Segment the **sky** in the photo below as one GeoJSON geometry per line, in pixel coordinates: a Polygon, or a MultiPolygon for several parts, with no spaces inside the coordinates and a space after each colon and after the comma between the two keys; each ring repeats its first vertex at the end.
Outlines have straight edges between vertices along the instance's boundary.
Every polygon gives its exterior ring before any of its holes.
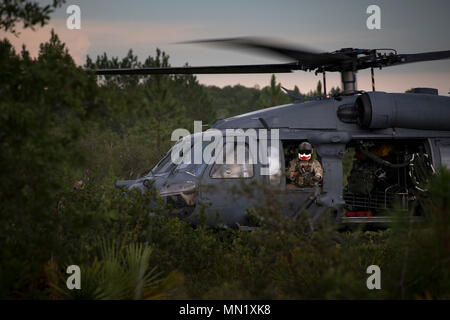
{"type": "MultiPolygon", "coordinates": [[[[52,14],[50,24],[35,31],[23,30],[18,38],[0,31],[0,38],[7,37],[19,48],[24,43],[32,54],[36,54],[40,43],[49,40],[51,27],[67,45],[77,64],[84,64],[87,54],[93,58],[105,52],[110,56],[124,57],[130,48],[143,60],[149,55],[154,55],[157,47],[170,55],[171,66],[180,66],[188,62],[191,66],[273,63],[289,62],[282,59],[246,52],[188,44],[176,44],[176,42],[200,39],[253,36],[274,38],[325,52],[347,47],[368,48],[395,48],[400,53],[415,53],[429,51],[450,50],[450,0],[417,1],[413,0],[380,1],[372,0],[316,0],[312,1],[290,0],[229,0],[225,1],[207,0],[127,0],[67,0],[65,4],[52,14]],[[369,15],[365,11],[370,4],[377,4],[381,10],[381,30],[369,30],[365,24],[369,15]],[[66,26],[67,15],[66,10],[69,5],[78,5],[81,10],[81,30],[69,30],[66,26]]],[[[375,71],[376,87],[377,91],[402,92],[413,87],[437,87],[440,95],[448,95],[450,91],[450,60],[401,65],[375,71]]],[[[241,84],[250,87],[256,86],[263,87],[269,84],[271,74],[253,75],[198,75],[200,83],[220,86],[241,84]]],[[[277,79],[284,87],[293,88],[296,84],[303,93],[314,88],[322,76],[309,72],[298,71],[290,74],[277,74],[277,79]]],[[[363,70],[358,73],[358,90],[371,90],[370,70],[363,70]]],[[[331,73],[327,75],[327,88],[340,85],[339,74],[331,73]]]]}

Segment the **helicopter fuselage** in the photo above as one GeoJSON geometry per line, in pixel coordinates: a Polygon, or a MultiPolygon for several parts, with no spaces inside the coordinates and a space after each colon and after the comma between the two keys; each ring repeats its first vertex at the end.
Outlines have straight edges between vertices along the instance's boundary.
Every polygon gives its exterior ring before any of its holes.
{"type": "MultiPolygon", "coordinates": [[[[302,212],[308,212],[312,220],[317,219],[324,210],[335,208],[341,222],[380,222],[380,216],[372,216],[372,211],[388,210],[393,198],[408,202],[415,196],[409,189],[420,189],[410,181],[414,180],[414,161],[423,153],[430,161],[429,166],[433,171],[442,165],[450,168],[450,97],[427,94],[391,94],[380,92],[373,92],[273,107],[217,121],[211,128],[223,136],[219,143],[225,143],[230,131],[239,129],[244,132],[244,143],[249,144],[252,138],[258,146],[263,145],[269,152],[266,161],[261,162],[258,155],[247,146],[245,151],[248,158],[254,157],[256,161],[235,166],[216,162],[223,155],[217,154],[215,161],[209,162],[174,164],[170,151],[146,176],[136,180],[118,182],[117,185],[124,185],[130,188],[138,188],[144,192],[149,181],[170,204],[178,210],[180,218],[195,224],[197,218],[192,213],[204,206],[208,223],[212,225],[251,226],[251,217],[248,210],[265,204],[265,201],[276,201],[281,212],[290,216],[296,216],[302,212]],[[384,179],[373,183],[371,193],[349,192],[344,175],[343,158],[351,148],[363,146],[374,149],[387,145],[391,151],[391,158],[379,158],[378,170],[384,171],[384,179]],[[289,148],[307,140],[313,145],[317,157],[323,168],[323,180],[314,187],[300,188],[289,188],[285,173],[287,164],[293,155],[289,148]],[[356,210],[371,213],[362,217],[344,217],[342,207],[352,212],[356,210]],[[401,168],[384,159],[391,159],[394,155],[399,162],[407,160],[411,162],[401,168]],[[266,192],[269,188],[271,193],[269,198],[266,192]]],[[[353,159],[353,168],[367,165],[370,161],[353,159]]],[[[210,137],[201,141],[204,150],[206,141],[213,141],[210,137]]],[[[209,135],[207,129],[201,136],[209,135]]]]}

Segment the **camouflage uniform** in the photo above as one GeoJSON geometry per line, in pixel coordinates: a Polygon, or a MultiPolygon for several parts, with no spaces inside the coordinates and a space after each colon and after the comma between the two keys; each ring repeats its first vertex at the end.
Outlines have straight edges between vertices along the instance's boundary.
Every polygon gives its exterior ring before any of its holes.
{"type": "Polygon", "coordinates": [[[319,161],[310,159],[311,160],[301,160],[297,158],[290,161],[287,173],[288,178],[298,187],[311,187],[316,185],[314,179],[315,175],[319,174],[322,179],[323,175],[323,170],[321,165],[319,161]],[[295,171],[300,173],[296,176],[294,176],[295,171]]]}

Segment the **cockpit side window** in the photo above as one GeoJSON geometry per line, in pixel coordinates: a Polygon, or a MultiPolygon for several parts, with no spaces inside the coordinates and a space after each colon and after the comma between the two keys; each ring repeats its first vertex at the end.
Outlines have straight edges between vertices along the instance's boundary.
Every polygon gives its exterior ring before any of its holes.
{"type": "Polygon", "coordinates": [[[250,178],[254,176],[254,165],[253,156],[249,151],[248,145],[246,143],[244,146],[245,159],[244,163],[238,163],[238,150],[236,142],[232,148],[226,153],[223,153],[223,164],[215,163],[210,173],[210,178],[220,178],[224,179],[231,178],[250,178]],[[234,163],[227,163],[226,159],[233,158],[234,153],[234,163]],[[228,157],[224,155],[228,153],[228,157]]]}

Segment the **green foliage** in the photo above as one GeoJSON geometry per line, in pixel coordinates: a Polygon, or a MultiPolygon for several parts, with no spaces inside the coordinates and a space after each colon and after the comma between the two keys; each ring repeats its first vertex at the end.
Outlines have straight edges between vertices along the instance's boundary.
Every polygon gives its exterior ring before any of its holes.
{"type": "MultiPolygon", "coordinates": [[[[191,128],[194,120],[202,120],[209,123],[215,119],[215,111],[212,106],[211,101],[204,88],[198,82],[195,76],[190,75],[182,76],[157,75],[153,76],[105,76],[99,80],[100,84],[98,99],[102,106],[95,115],[95,124],[100,130],[109,129],[113,136],[117,133],[119,139],[145,140],[143,146],[147,150],[148,160],[140,163],[147,163],[147,168],[164,154],[173,142],[171,142],[171,132],[177,128],[191,128]]],[[[169,55],[157,49],[155,57],[148,56],[143,63],[133,53],[131,49],[121,61],[116,57],[109,58],[106,54],[97,57],[95,63],[91,58],[87,58],[86,68],[92,69],[99,68],[125,68],[148,67],[169,67],[169,55]]]]}
{"type": "Polygon", "coordinates": [[[348,184],[347,177],[349,177],[352,169],[353,167],[353,161],[355,153],[355,149],[353,148],[346,148],[344,156],[342,160],[343,172],[343,187],[344,187],[348,184]]]}
{"type": "Polygon", "coordinates": [[[272,75],[270,83],[270,86],[264,87],[261,92],[258,102],[258,106],[265,108],[283,104],[287,104],[291,102],[291,98],[281,90],[281,83],[276,83],[276,79],[275,75],[272,75]]]}
{"type": "Polygon", "coordinates": [[[144,243],[138,243],[134,242],[127,245],[120,245],[115,241],[106,241],[98,240],[98,247],[100,260],[96,258],[90,264],[81,266],[83,283],[80,290],[67,290],[65,278],[61,276],[62,274],[52,259],[47,268],[47,275],[49,279],[49,292],[52,297],[58,299],[115,299],[160,299],[165,297],[166,293],[174,285],[183,280],[177,272],[173,272],[164,279],[160,278],[160,272],[156,272],[156,267],[150,267],[150,262],[153,249],[144,243]]]}
{"type": "Polygon", "coordinates": [[[332,96],[341,94],[341,90],[340,87],[333,87],[329,90],[328,94],[332,96]]]}
{"type": "Polygon", "coordinates": [[[205,87],[207,93],[211,101],[213,101],[215,109],[217,110],[217,117],[224,118],[252,111],[258,109],[257,105],[260,94],[260,90],[256,88],[248,88],[241,85],[236,85],[234,86],[226,86],[222,88],[215,86],[211,86],[205,87]]]}
{"type": "MultiPolygon", "coordinates": [[[[133,178],[138,174],[149,170],[170,146],[170,132],[177,127],[191,128],[192,120],[212,121],[216,115],[229,116],[276,104],[288,103],[291,99],[282,92],[274,76],[269,86],[261,90],[239,86],[221,88],[201,86],[194,76],[106,77],[98,81],[94,75],[76,66],[57,36],[53,32],[50,41],[42,45],[38,57],[32,60],[26,50],[16,53],[6,39],[0,43],[0,141],[2,153],[0,160],[0,219],[0,299],[152,299],[159,298],[196,299],[308,299],[315,298],[372,299],[389,298],[394,299],[425,298],[448,299],[450,291],[449,262],[450,172],[444,168],[432,180],[426,195],[420,199],[428,218],[424,223],[398,223],[387,230],[374,232],[342,232],[330,220],[331,212],[324,215],[323,222],[312,231],[308,219],[302,214],[297,221],[281,216],[277,193],[266,189],[264,201],[250,213],[264,218],[259,228],[250,232],[237,229],[215,229],[202,224],[194,227],[177,219],[152,187],[143,192],[119,190],[114,187],[114,180],[133,178]],[[65,268],[72,264],[81,266],[82,290],[67,290],[65,268]],[[380,265],[382,272],[382,290],[368,290],[366,268],[372,264],[380,265]]],[[[86,64],[88,68],[107,67],[169,66],[169,57],[159,50],[141,63],[131,50],[124,59],[110,58],[105,54],[86,64]]],[[[350,152],[344,159],[344,170],[349,171],[350,152]]]]}
{"type": "Polygon", "coordinates": [[[35,24],[42,26],[48,23],[50,16],[54,9],[60,7],[66,0],[53,0],[51,5],[42,6],[35,1],[19,0],[4,0],[0,5],[0,30],[2,29],[10,32],[18,36],[16,29],[16,24],[22,23],[24,28],[29,28],[34,29],[35,24]]]}
{"type": "MultiPolygon", "coordinates": [[[[393,229],[393,236],[389,239],[390,245],[395,249],[397,253],[391,263],[391,270],[386,281],[391,297],[406,299],[449,299],[450,295],[450,239],[449,235],[450,223],[450,171],[442,166],[438,175],[434,175],[429,186],[429,191],[423,197],[423,204],[427,218],[424,222],[419,224],[398,222],[393,229]]],[[[398,212],[394,215],[401,219],[404,215],[398,212]]]]}
{"type": "MultiPolygon", "coordinates": [[[[81,124],[95,98],[96,88],[95,79],[76,66],[65,48],[53,32],[49,43],[41,46],[38,59],[32,60],[25,49],[18,55],[7,40],[0,41],[0,90],[2,94],[0,105],[0,141],[2,153],[0,160],[0,174],[2,181],[0,188],[0,215],[2,223],[0,224],[1,268],[2,275],[12,275],[16,269],[26,270],[37,266],[26,263],[31,261],[41,262],[46,259],[49,253],[60,248],[53,231],[60,221],[61,217],[55,214],[60,192],[68,189],[65,179],[73,174],[72,169],[81,166],[82,155],[75,147],[82,131],[81,124]]],[[[17,288],[23,285],[13,277],[1,276],[2,282],[13,283],[17,288]]],[[[23,279],[24,283],[30,279],[23,279]]]]}
{"type": "Polygon", "coordinates": [[[318,94],[319,95],[323,95],[322,89],[322,85],[321,81],[318,81],[318,82],[317,86],[316,91],[318,94]]]}

